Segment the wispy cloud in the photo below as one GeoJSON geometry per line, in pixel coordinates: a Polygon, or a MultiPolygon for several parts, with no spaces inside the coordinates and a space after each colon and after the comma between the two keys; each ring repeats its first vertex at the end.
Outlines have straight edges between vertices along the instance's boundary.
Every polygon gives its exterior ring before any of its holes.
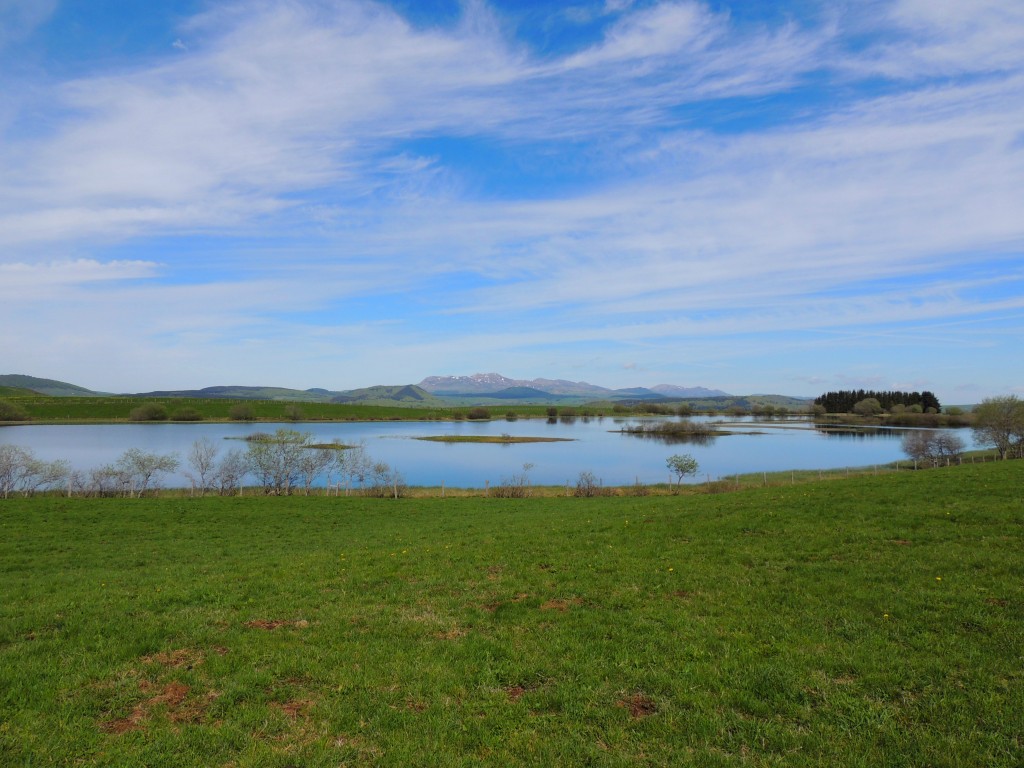
{"type": "Polygon", "coordinates": [[[0,0],[0,49],[12,42],[26,38],[38,27],[47,21],[57,8],[58,0],[0,0]]]}
{"type": "MultiPolygon", "coordinates": [[[[1024,12],[1013,3],[882,2],[788,22],[745,23],[700,2],[592,3],[583,7],[602,33],[554,57],[532,50],[528,35],[512,36],[495,8],[471,2],[456,23],[414,24],[386,4],[360,1],[261,0],[218,4],[169,33],[164,55],[65,82],[20,83],[20,94],[37,87],[31,116],[22,100],[0,125],[0,290],[28,313],[32,298],[59,292],[99,336],[138,312],[146,316],[126,330],[138,355],[153,338],[183,360],[228,360],[246,370],[240,347],[267,349],[288,333],[289,356],[327,361],[338,340],[363,371],[385,371],[374,350],[400,347],[410,363],[446,359],[449,371],[473,345],[503,351],[525,368],[547,348],[606,344],[622,356],[588,377],[622,376],[624,360],[655,375],[657,346],[725,360],[752,353],[746,342],[715,351],[714,339],[813,332],[876,334],[884,322],[921,342],[930,323],[999,316],[1016,329],[1020,291],[983,294],[972,265],[992,273],[1020,263],[1024,234],[1018,203],[1024,180],[1024,12]]],[[[28,33],[49,15],[9,1],[0,7],[28,33]]],[[[53,338],[61,340],[65,315],[52,309],[53,338]]],[[[825,344],[822,340],[790,337],[787,349],[825,344]]]]}

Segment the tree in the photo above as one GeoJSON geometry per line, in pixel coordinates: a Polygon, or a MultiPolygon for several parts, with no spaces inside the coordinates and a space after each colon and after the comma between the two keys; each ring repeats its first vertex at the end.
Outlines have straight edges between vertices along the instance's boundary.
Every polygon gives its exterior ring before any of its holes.
{"type": "Polygon", "coordinates": [[[1014,395],[1000,397],[988,398],[974,409],[974,424],[973,431],[977,443],[992,445],[996,448],[1001,459],[1009,457],[1024,458],[1024,402],[1014,395]]]}
{"type": "Polygon", "coordinates": [[[179,464],[178,458],[172,454],[162,455],[143,451],[137,448],[130,448],[118,460],[113,467],[119,478],[123,489],[126,480],[129,495],[143,496],[147,490],[158,488],[160,479],[163,474],[173,472],[178,468],[179,464]]]}
{"type": "Polygon", "coordinates": [[[937,466],[959,460],[964,448],[964,442],[957,436],[948,432],[940,432],[929,430],[915,430],[907,433],[902,439],[902,447],[905,453],[917,462],[937,466]]]}
{"type": "Polygon", "coordinates": [[[311,438],[311,434],[281,428],[272,435],[261,435],[250,438],[247,457],[249,468],[267,495],[288,495],[296,483],[301,469],[300,462],[311,438]]]}
{"type": "Polygon", "coordinates": [[[304,494],[308,496],[312,485],[316,479],[333,465],[335,459],[336,449],[330,448],[319,448],[307,447],[306,451],[299,457],[299,474],[303,482],[304,494]]]}
{"type": "Polygon", "coordinates": [[[682,483],[683,479],[688,476],[692,476],[697,474],[699,467],[698,462],[689,454],[677,455],[670,456],[667,460],[667,466],[677,478],[677,485],[682,483]]]}
{"type": "Polygon", "coordinates": [[[205,437],[200,440],[196,440],[192,445],[188,457],[188,463],[193,472],[187,473],[192,481],[199,487],[201,494],[205,495],[205,493],[212,485],[218,451],[217,446],[205,437]]]}
{"type": "Polygon", "coordinates": [[[19,406],[7,401],[0,400],[0,421],[26,421],[30,418],[26,411],[19,406]]]}
{"type": "Polygon", "coordinates": [[[245,454],[238,450],[232,450],[227,453],[216,467],[212,479],[220,495],[228,495],[240,487],[243,479],[248,472],[248,465],[245,454]]]}
{"type": "Polygon", "coordinates": [[[387,462],[375,462],[370,469],[370,481],[365,493],[371,496],[383,498],[393,496],[397,498],[406,494],[407,486],[400,472],[393,470],[387,462]]]}
{"type": "Polygon", "coordinates": [[[250,421],[255,419],[254,411],[250,405],[242,403],[238,403],[230,407],[228,414],[230,420],[245,421],[250,421]]]}
{"type": "Polygon", "coordinates": [[[866,416],[879,415],[883,410],[882,406],[878,399],[872,397],[866,398],[855,403],[853,407],[853,412],[859,415],[866,416]]]}
{"type": "Polygon", "coordinates": [[[7,499],[11,493],[19,492],[30,494],[42,489],[55,486],[67,477],[70,471],[69,465],[64,461],[47,462],[36,458],[32,451],[18,446],[5,444],[0,446],[0,494],[7,499]]]}
{"type": "Polygon", "coordinates": [[[196,409],[191,407],[184,407],[177,409],[171,414],[170,418],[172,421],[183,422],[190,422],[201,421],[205,418],[202,413],[196,409]]]}
{"type": "Polygon", "coordinates": [[[168,416],[166,409],[163,405],[154,403],[149,403],[130,410],[129,419],[132,421],[162,421],[167,420],[168,416]]]}
{"type": "Polygon", "coordinates": [[[362,488],[372,468],[374,463],[365,451],[365,444],[360,444],[341,450],[335,451],[334,468],[345,481],[348,486],[357,485],[362,488]]]}

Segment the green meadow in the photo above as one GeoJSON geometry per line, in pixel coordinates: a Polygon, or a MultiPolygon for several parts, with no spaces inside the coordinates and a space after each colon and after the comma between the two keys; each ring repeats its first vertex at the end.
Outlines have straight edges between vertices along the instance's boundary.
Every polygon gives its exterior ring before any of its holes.
{"type": "Polygon", "coordinates": [[[644,497],[367,499],[352,497],[87,499],[48,497],[0,501],[0,765],[7,766],[646,766],[1020,766],[1024,760],[1024,462],[997,463],[723,492],[644,497]]]}

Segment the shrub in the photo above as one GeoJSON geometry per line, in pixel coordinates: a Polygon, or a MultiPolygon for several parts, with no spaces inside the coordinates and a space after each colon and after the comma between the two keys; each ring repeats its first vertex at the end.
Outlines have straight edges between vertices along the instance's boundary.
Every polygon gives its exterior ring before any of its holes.
{"type": "Polygon", "coordinates": [[[959,460],[964,448],[964,442],[957,436],[949,433],[924,430],[917,430],[906,433],[902,441],[902,447],[905,453],[917,462],[938,466],[959,460]]]}
{"type": "Polygon", "coordinates": [[[584,471],[579,474],[573,495],[577,497],[593,497],[610,495],[609,489],[604,488],[599,478],[592,472],[588,471],[584,471]]]}
{"type": "Polygon", "coordinates": [[[290,404],[284,407],[284,418],[293,421],[298,421],[303,419],[303,411],[298,405],[290,404]]]}
{"type": "Polygon", "coordinates": [[[525,475],[513,475],[511,479],[503,478],[500,484],[495,485],[491,490],[490,494],[498,498],[524,498],[529,496],[529,486],[528,481],[525,475]]]}
{"type": "Polygon", "coordinates": [[[20,407],[12,403],[5,401],[0,401],[0,421],[25,421],[30,419],[29,415],[20,407]]]}
{"type": "Polygon", "coordinates": [[[250,421],[255,419],[254,411],[250,405],[240,403],[232,406],[229,410],[228,415],[230,420],[246,421],[250,421]]]}
{"type": "Polygon", "coordinates": [[[470,420],[488,420],[491,418],[491,414],[488,409],[481,407],[474,407],[469,410],[466,417],[470,420]]]}
{"type": "Polygon", "coordinates": [[[866,416],[872,416],[882,413],[882,407],[878,399],[874,398],[866,398],[854,404],[853,412],[859,415],[866,416]]]}
{"type": "Polygon", "coordinates": [[[194,408],[188,407],[184,407],[176,410],[171,414],[170,419],[177,422],[191,422],[202,421],[204,418],[203,414],[194,408]]]}
{"type": "Polygon", "coordinates": [[[641,483],[638,478],[634,483],[635,484],[628,489],[628,494],[632,496],[644,497],[650,495],[651,490],[648,485],[641,483]]]}
{"type": "Polygon", "coordinates": [[[369,471],[368,483],[363,492],[367,496],[379,498],[401,498],[407,495],[408,487],[402,475],[384,462],[374,462],[369,471]]]}
{"type": "Polygon", "coordinates": [[[162,421],[167,420],[168,416],[166,408],[162,404],[150,403],[138,407],[131,410],[128,418],[132,421],[140,422],[149,421],[162,421]]]}

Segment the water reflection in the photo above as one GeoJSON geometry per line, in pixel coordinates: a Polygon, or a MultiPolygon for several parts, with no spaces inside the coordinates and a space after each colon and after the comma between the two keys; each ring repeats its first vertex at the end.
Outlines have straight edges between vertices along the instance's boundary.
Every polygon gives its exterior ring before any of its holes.
{"type": "Polygon", "coordinates": [[[896,437],[901,438],[905,431],[888,427],[862,427],[848,426],[814,425],[815,431],[827,437],[833,438],[859,440],[866,440],[882,438],[889,439],[896,437]]]}
{"type": "Polygon", "coordinates": [[[689,444],[703,446],[711,446],[723,433],[690,433],[650,431],[630,431],[620,430],[619,433],[626,436],[668,445],[689,444]]]}

